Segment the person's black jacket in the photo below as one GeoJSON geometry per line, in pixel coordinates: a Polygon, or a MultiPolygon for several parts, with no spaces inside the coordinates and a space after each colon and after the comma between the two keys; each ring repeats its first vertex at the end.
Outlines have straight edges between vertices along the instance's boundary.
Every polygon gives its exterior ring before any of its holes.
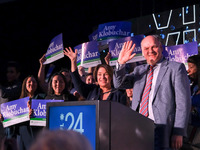
{"type": "Polygon", "coordinates": [[[2,91],[2,98],[7,98],[9,102],[10,101],[14,100],[19,99],[21,93],[22,83],[20,81],[16,81],[14,82],[9,84],[5,87],[1,86],[3,87],[0,87],[2,91]]]}
{"type": "MultiPolygon", "coordinates": [[[[78,93],[80,93],[84,98],[85,96],[86,100],[100,100],[101,91],[100,87],[94,84],[87,84],[82,81],[79,74],[78,75],[78,70],[75,71],[71,73],[72,81],[74,85],[74,86],[78,93]]],[[[126,105],[126,98],[124,94],[124,91],[118,90],[113,88],[110,95],[108,96],[107,100],[119,102],[120,103],[126,105]]]]}
{"type": "Polygon", "coordinates": [[[65,102],[68,101],[77,101],[77,98],[73,95],[71,94],[67,95],[63,94],[65,95],[58,95],[52,94],[54,95],[48,95],[44,98],[47,100],[64,100],[65,102]]]}

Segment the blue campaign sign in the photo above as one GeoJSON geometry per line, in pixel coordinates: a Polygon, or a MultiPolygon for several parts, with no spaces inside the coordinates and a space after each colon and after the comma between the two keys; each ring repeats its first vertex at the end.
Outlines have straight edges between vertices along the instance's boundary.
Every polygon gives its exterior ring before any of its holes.
{"type": "Polygon", "coordinates": [[[63,51],[64,49],[63,42],[62,33],[58,35],[52,39],[49,46],[45,56],[46,58],[46,62],[45,60],[44,64],[48,64],[61,58],[64,57],[63,51]]]}
{"type": "Polygon", "coordinates": [[[95,66],[99,64],[100,62],[100,54],[98,49],[98,45],[97,41],[93,41],[89,42],[83,43],[73,48],[76,49],[77,49],[78,53],[77,60],[77,66],[82,65],[80,66],[86,67],[86,68],[95,66]]]}
{"type": "Polygon", "coordinates": [[[33,126],[46,126],[46,104],[52,102],[64,102],[64,100],[44,100],[36,99],[32,99],[32,102],[31,107],[33,110],[33,114],[30,119],[30,125],[33,126]]]}
{"type": "Polygon", "coordinates": [[[110,64],[111,66],[116,65],[116,61],[118,58],[120,52],[125,42],[130,41],[131,41],[136,45],[133,51],[133,53],[136,53],[136,55],[133,59],[128,62],[128,63],[133,62],[141,61],[145,59],[144,58],[142,55],[141,42],[144,37],[144,35],[137,35],[133,37],[128,36],[130,37],[121,38],[116,40],[111,41],[109,44],[109,52],[111,53],[111,57],[110,64]]]}
{"type": "Polygon", "coordinates": [[[132,23],[127,21],[119,21],[117,22],[111,22],[103,24],[100,24],[98,27],[98,40],[102,40],[106,38],[111,38],[115,37],[113,38],[120,37],[126,37],[131,35],[131,29],[132,23]]]}
{"type": "Polygon", "coordinates": [[[73,130],[77,131],[86,136],[91,143],[92,146],[94,150],[95,150],[96,136],[96,105],[79,105],[77,106],[60,106],[50,107],[49,112],[49,129],[53,130],[58,129],[66,129],[73,130]]]}
{"type": "Polygon", "coordinates": [[[27,97],[20,99],[16,100],[1,104],[1,112],[3,116],[4,120],[3,123],[4,127],[6,127],[16,124],[26,121],[30,120],[29,119],[29,109],[27,105],[28,100],[29,102],[29,97],[27,97]]]}
{"type": "Polygon", "coordinates": [[[182,63],[187,63],[188,56],[189,57],[193,55],[197,55],[198,53],[198,49],[197,42],[190,42],[190,43],[178,45],[173,46],[169,46],[165,47],[164,51],[163,52],[164,57],[170,61],[174,61],[182,63]]]}
{"type": "Polygon", "coordinates": [[[32,103],[31,107],[34,111],[33,117],[36,118],[46,118],[46,104],[50,102],[64,102],[64,100],[46,100],[32,99],[32,103]]]}
{"type": "Polygon", "coordinates": [[[91,34],[89,36],[89,41],[97,41],[98,39],[98,29],[96,30],[91,34]]]}

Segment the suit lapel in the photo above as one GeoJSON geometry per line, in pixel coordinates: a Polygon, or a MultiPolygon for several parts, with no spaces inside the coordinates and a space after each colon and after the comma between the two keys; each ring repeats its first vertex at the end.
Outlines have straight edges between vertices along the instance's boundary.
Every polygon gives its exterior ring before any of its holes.
{"type": "Polygon", "coordinates": [[[161,64],[160,68],[156,82],[155,89],[153,95],[153,103],[155,99],[155,97],[160,86],[161,82],[162,81],[165,74],[168,68],[167,65],[168,64],[167,60],[163,60],[162,64],[161,64]]]}

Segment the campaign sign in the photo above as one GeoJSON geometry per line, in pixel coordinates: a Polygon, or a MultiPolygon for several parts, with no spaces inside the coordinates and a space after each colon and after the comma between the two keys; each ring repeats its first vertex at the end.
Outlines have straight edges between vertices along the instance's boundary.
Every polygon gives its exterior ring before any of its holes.
{"type": "Polygon", "coordinates": [[[109,50],[111,54],[110,64],[111,66],[115,66],[120,52],[125,42],[130,41],[134,41],[132,42],[136,44],[136,45],[134,49],[133,53],[136,53],[136,56],[134,58],[127,62],[128,63],[142,61],[146,59],[142,56],[141,43],[141,42],[144,37],[144,35],[136,35],[138,36],[131,37],[127,37],[112,41],[109,44],[109,50]]]}
{"type": "Polygon", "coordinates": [[[96,30],[91,34],[89,36],[89,40],[92,41],[97,41],[98,39],[98,29],[96,30]]]}
{"type": "Polygon", "coordinates": [[[101,63],[100,59],[100,55],[98,49],[98,45],[97,41],[93,41],[85,43],[79,45],[73,48],[76,49],[77,49],[78,53],[77,60],[77,66],[82,66],[86,68],[93,67],[101,63]]]}
{"type": "Polygon", "coordinates": [[[16,100],[1,104],[1,114],[2,114],[4,119],[3,124],[4,127],[7,127],[13,125],[30,120],[29,117],[29,109],[27,105],[28,101],[29,101],[29,97],[25,97],[27,98],[24,98],[16,100]]]}
{"type": "Polygon", "coordinates": [[[52,39],[47,51],[45,56],[46,58],[46,62],[45,60],[44,64],[48,64],[53,62],[59,59],[64,57],[63,50],[64,50],[62,37],[62,33],[58,35],[52,39]]]}
{"type": "Polygon", "coordinates": [[[32,103],[31,107],[33,110],[33,114],[30,119],[30,125],[33,126],[46,126],[46,104],[50,102],[64,102],[64,100],[46,100],[32,99],[32,103]]]}
{"type": "Polygon", "coordinates": [[[95,150],[96,140],[96,105],[75,105],[73,106],[60,106],[50,107],[49,112],[49,129],[51,130],[55,130],[59,129],[64,130],[64,129],[73,130],[79,132],[85,136],[90,142],[93,148],[93,150],[95,150]]]}
{"type": "Polygon", "coordinates": [[[198,49],[197,42],[189,42],[191,43],[184,44],[173,46],[169,46],[165,47],[164,51],[163,52],[163,56],[170,61],[174,61],[182,63],[184,63],[186,66],[187,69],[187,61],[188,57],[192,56],[193,55],[197,55],[198,53],[198,49]]]}
{"type": "Polygon", "coordinates": [[[126,37],[131,35],[131,29],[132,23],[127,21],[119,21],[117,22],[111,22],[103,24],[100,24],[98,27],[98,40],[104,40],[108,38],[115,38],[122,37],[126,37]]]}

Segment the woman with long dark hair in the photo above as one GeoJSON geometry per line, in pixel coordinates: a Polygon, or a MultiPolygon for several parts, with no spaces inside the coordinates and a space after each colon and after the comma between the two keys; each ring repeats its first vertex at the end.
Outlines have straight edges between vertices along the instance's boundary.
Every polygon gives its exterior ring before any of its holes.
{"type": "MultiPolygon", "coordinates": [[[[33,113],[31,109],[31,99],[44,99],[44,95],[38,93],[38,84],[37,79],[33,76],[29,76],[25,78],[22,85],[22,89],[20,98],[29,97],[30,99],[28,103],[27,104],[29,108],[29,115],[31,115],[33,113]]],[[[41,129],[41,127],[38,127],[30,126],[30,122],[28,121],[23,123],[22,123],[18,125],[20,138],[20,150],[25,150],[29,149],[33,141],[36,136],[36,135],[41,129]]]]}
{"type": "Polygon", "coordinates": [[[60,100],[68,101],[72,101],[76,100],[76,97],[69,93],[67,81],[66,83],[66,79],[64,75],[60,73],[55,73],[51,78],[48,84],[48,88],[47,95],[45,98],[45,99],[60,100]]]}

